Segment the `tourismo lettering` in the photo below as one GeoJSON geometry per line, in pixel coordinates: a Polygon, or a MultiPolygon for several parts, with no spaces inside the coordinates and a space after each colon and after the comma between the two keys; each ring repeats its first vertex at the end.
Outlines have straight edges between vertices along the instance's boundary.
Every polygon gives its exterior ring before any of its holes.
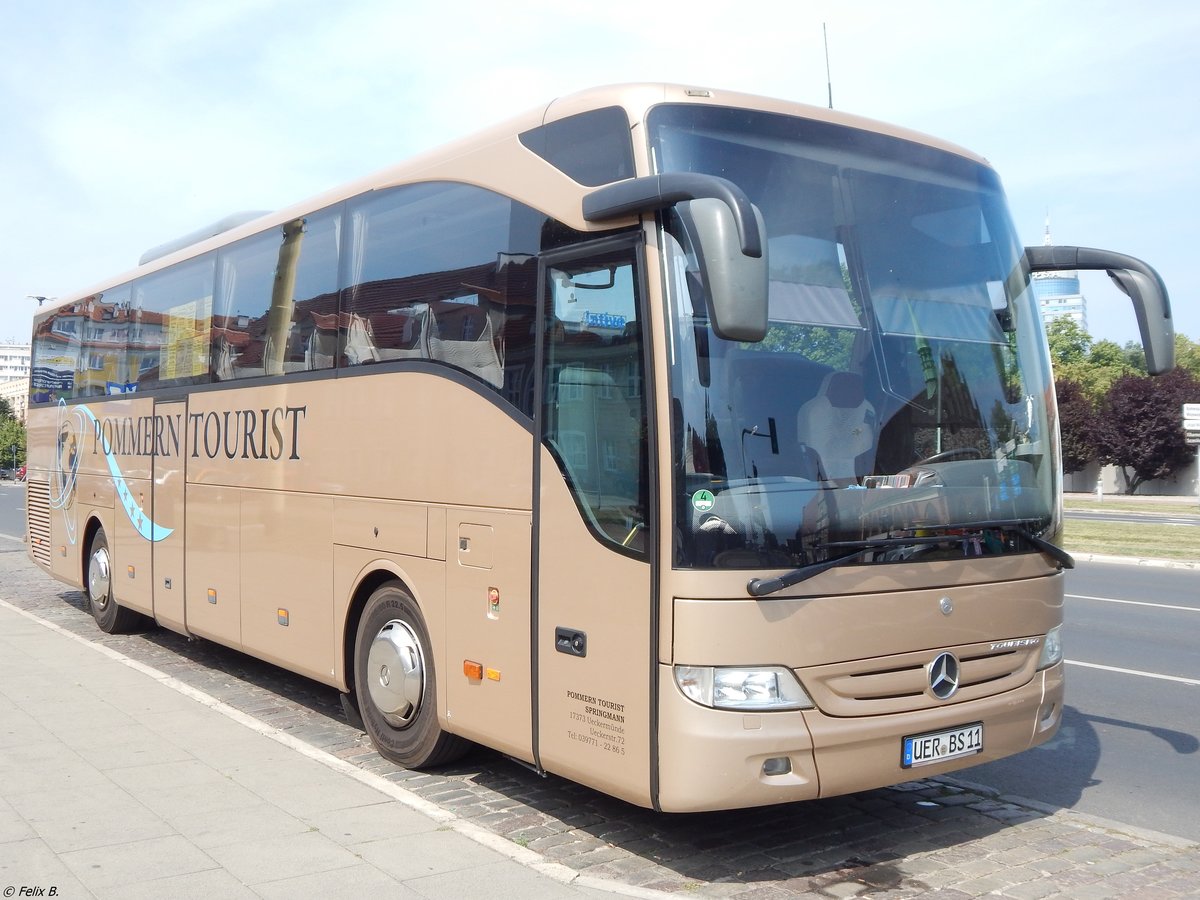
{"type": "Polygon", "coordinates": [[[306,406],[238,410],[188,414],[191,442],[191,457],[214,459],[222,455],[229,459],[299,460],[299,430],[301,421],[306,417],[306,406]]]}

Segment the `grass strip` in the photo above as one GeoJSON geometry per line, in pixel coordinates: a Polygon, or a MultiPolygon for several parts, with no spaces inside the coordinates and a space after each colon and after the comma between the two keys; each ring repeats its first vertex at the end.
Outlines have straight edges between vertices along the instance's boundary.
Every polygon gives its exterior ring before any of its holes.
{"type": "Polygon", "coordinates": [[[1082,555],[1090,553],[1105,555],[1191,561],[1200,560],[1200,528],[1142,523],[1095,522],[1068,518],[1064,524],[1064,547],[1069,552],[1082,555]]]}
{"type": "Polygon", "coordinates": [[[1076,497],[1064,498],[1064,508],[1070,510],[1120,513],[1125,512],[1152,513],[1162,515],[1200,515],[1200,502],[1195,498],[1183,498],[1160,501],[1112,500],[1097,501],[1093,499],[1084,499],[1076,497]]]}

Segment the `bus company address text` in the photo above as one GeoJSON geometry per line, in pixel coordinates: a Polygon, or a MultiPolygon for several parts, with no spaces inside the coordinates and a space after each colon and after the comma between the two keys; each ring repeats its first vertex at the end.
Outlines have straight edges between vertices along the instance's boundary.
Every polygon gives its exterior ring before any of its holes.
{"type": "Polygon", "coordinates": [[[624,704],[567,689],[566,695],[574,707],[568,714],[572,724],[567,733],[569,739],[620,756],[626,755],[624,704]]]}

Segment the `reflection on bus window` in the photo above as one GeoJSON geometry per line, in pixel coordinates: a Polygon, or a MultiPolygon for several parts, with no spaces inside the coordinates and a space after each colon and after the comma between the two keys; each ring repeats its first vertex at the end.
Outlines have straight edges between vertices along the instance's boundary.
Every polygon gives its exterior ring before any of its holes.
{"type": "Polygon", "coordinates": [[[647,551],[648,483],[643,358],[634,266],[627,250],[548,267],[547,341],[545,387],[545,439],[555,451],[580,508],[595,533],[629,551],[647,551]]]}
{"type": "Polygon", "coordinates": [[[280,228],[241,241],[220,253],[218,267],[218,306],[213,324],[212,353],[214,379],[220,381],[333,367],[337,332],[326,324],[337,316],[337,288],[341,216],[335,211],[326,211],[291,221],[280,228]]]}

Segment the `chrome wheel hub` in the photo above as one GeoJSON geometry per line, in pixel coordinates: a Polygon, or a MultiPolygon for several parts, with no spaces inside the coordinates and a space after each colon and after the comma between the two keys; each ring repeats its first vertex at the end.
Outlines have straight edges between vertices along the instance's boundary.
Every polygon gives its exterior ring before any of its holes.
{"type": "Polygon", "coordinates": [[[419,641],[410,627],[402,621],[394,620],[384,625],[375,637],[368,652],[367,669],[367,688],[372,703],[380,711],[387,722],[394,727],[403,727],[411,723],[419,711],[424,684],[424,664],[419,641]]]}
{"type": "Polygon", "coordinates": [[[88,590],[90,598],[97,608],[102,610],[107,607],[109,601],[111,581],[110,562],[107,548],[102,547],[96,550],[90,558],[88,570],[88,590]]]}

